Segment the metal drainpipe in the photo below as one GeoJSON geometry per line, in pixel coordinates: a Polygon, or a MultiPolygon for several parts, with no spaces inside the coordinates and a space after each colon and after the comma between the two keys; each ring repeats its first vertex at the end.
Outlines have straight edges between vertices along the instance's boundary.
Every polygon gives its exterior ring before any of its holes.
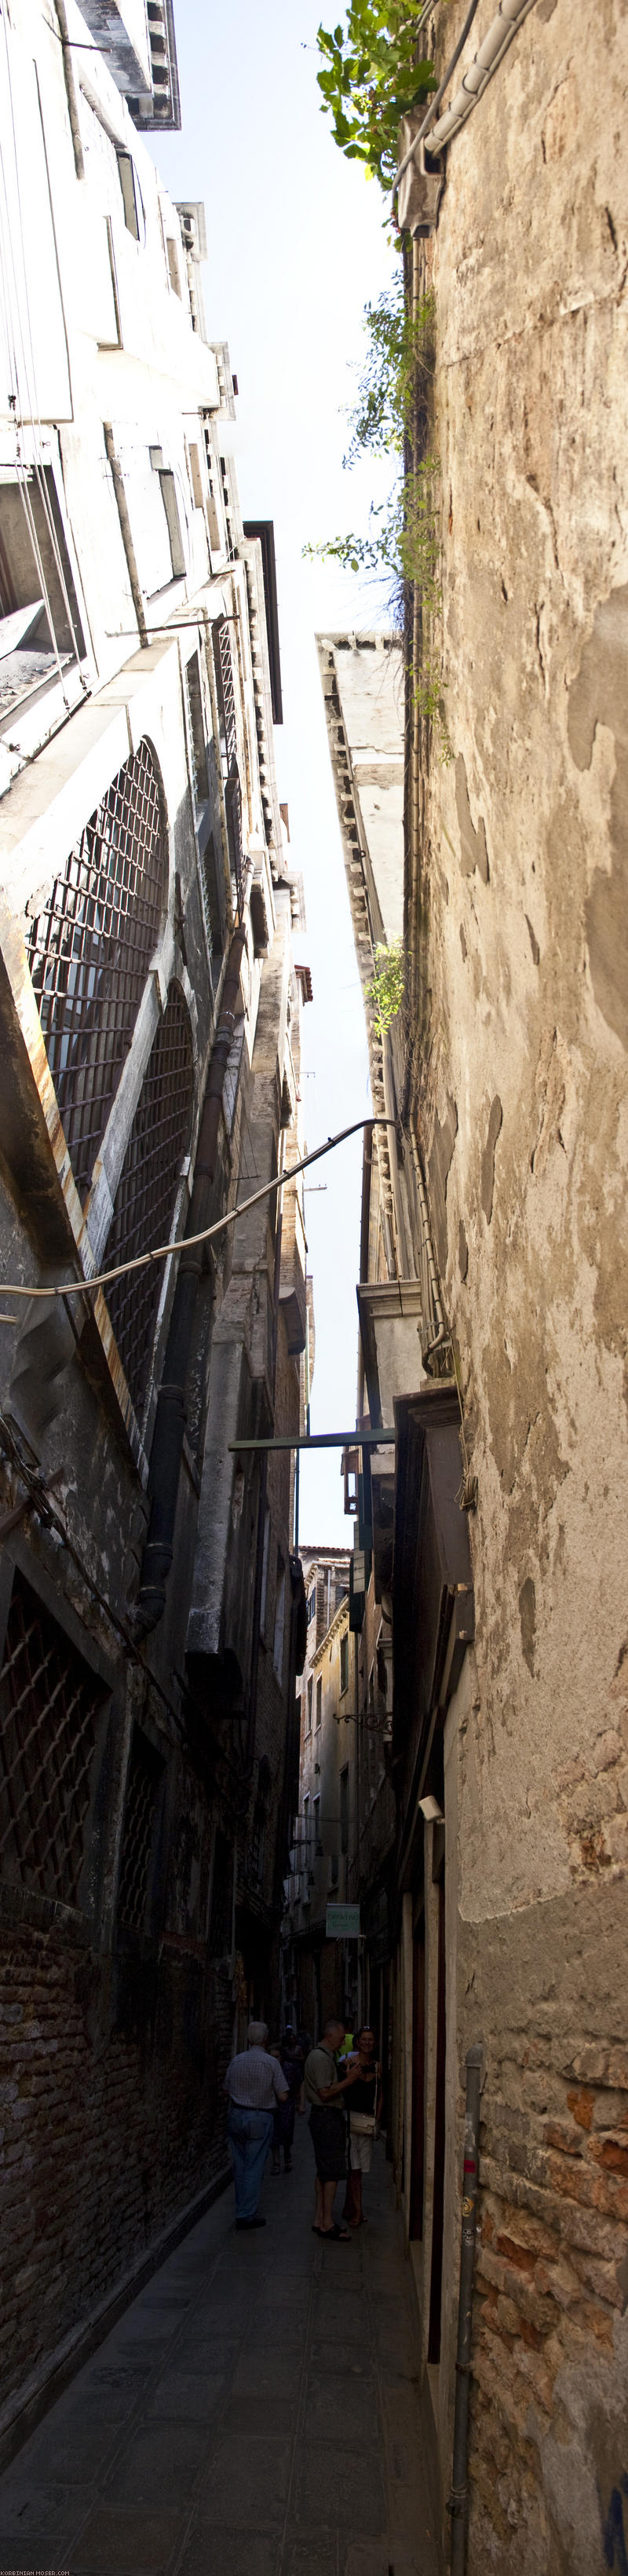
{"type": "Polygon", "coordinates": [[[145,649],[149,641],[143,599],[128,510],[122,472],[115,448],[112,424],[105,421],[103,425],[105,447],[112,477],[131,591],[141,644],[145,649]]]}
{"type": "MultiPolygon", "coordinates": [[[[500,0],[500,6],[449,107],[431,128],[429,138],[429,153],[438,153],[458,133],[491,79],[535,0],[500,0]]],[[[432,115],[438,105],[435,99],[432,103],[432,115]]],[[[442,88],[447,86],[447,77],[442,88]]]]}
{"type": "MultiPolygon", "coordinates": [[[[417,1028],[419,1015],[419,948],[420,926],[418,916],[419,847],[420,712],[419,699],[421,616],[419,585],[415,580],[413,587],[413,620],[412,681],[414,692],[411,753],[412,772],[411,787],[411,845],[410,944],[414,959],[413,987],[411,996],[413,1024],[417,1028]]],[[[418,239],[412,239],[412,320],[415,325],[419,300],[420,258],[418,239]]],[[[413,429],[413,472],[417,474],[420,461],[416,414],[413,429]]]]}
{"type": "Polygon", "coordinates": [[[461,2248],[454,2426],[452,2487],[447,2506],[452,2518],[451,2576],[465,2576],[468,2493],[467,2467],[473,2284],[478,2180],[478,2160],[482,2048],[475,2044],[467,2051],[461,2248]]]}
{"type": "MultiPolygon", "coordinates": [[[[252,1648],[246,1746],[247,1763],[252,1765],[254,1755],[258,1694],[261,1602],[266,1501],[268,1453],[262,1450],[259,1489],[254,1588],[252,1648]]],[[[282,1195],[280,1190],[277,1196],[277,1210],[273,1294],[273,1416],[274,1421],[274,1389],[277,1350],[282,1228],[282,1195]]],[[[280,1131],[278,1163],[279,1175],[283,1172],[285,1145],[285,1131],[280,1131]]],[[[289,1568],[286,1562],[284,1580],[286,1585],[289,1579],[289,1568]]],[[[286,1596],[284,1591],[284,1619],[286,1596]]]]}
{"type": "MultiPolygon", "coordinates": [[[[354,1631],[355,1681],[354,1697],[355,1701],[356,1745],[356,1831],[357,1881],[355,1896],[359,1906],[360,1902],[360,1849],[361,1843],[360,1820],[360,1695],[359,1654],[360,1632],[354,1631]]],[[[362,1953],[361,1944],[358,1939],[357,1950],[358,2028],[362,2026],[362,1953]]]]}
{"type": "MultiPolygon", "coordinates": [[[[203,1263],[202,1246],[187,1247],[183,1238],[151,1449],[148,1488],[151,1505],[148,1533],[142,1563],[139,1591],[132,1618],[136,1634],[145,1635],[156,1626],[165,1608],[166,1584],[172,1560],[175,1518],[186,1417],[186,1391],[192,1329],[203,1263]]],[[[217,1031],[211,1055],[201,1121],[186,1235],[196,1235],[208,1221],[211,1193],[215,1175],[224,1079],[233,1038],[234,1019],[246,933],[246,915],[252,870],[248,868],[242,919],[232,939],[217,1031]]]]}
{"type": "Polygon", "coordinates": [[[438,1329],[434,1341],[429,1345],[430,1351],[436,1349],[448,1336],[438,1287],[436,1267],[425,1188],[418,1148],[412,1129],[410,1135],[411,1150],[423,1223],[425,1245],[427,1253],[430,1283],[435,1315],[438,1329]]]}
{"type": "Polygon", "coordinates": [[[76,174],[78,181],[85,180],[85,169],[76,86],[74,76],[66,11],[63,0],[54,0],[55,9],[63,51],[63,63],[69,121],[71,130],[76,174]]]}

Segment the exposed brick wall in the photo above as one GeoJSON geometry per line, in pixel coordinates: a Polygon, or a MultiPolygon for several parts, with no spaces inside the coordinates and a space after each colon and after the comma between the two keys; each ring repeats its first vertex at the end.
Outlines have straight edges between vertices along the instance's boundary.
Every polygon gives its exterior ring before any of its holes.
{"type": "Polygon", "coordinates": [[[184,1948],[164,1944],[158,1965],[118,1973],[117,2010],[111,1961],[99,1959],[59,1930],[40,1931],[29,1925],[4,1937],[0,1959],[0,2071],[3,2165],[0,2199],[4,2275],[0,2330],[0,2385],[3,2404],[70,2330],[95,2306],[174,2215],[227,2162],[221,2078],[230,2047],[233,2012],[230,1980],[184,1948]]]}
{"type": "MultiPolygon", "coordinates": [[[[498,1987],[495,1999],[504,2004],[502,2027],[487,2043],[480,2166],[481,2182],[472,2358],[470,2576],[484,2576],[486,2565],[523,2576],[580,2576],[581,2568],[615,2562],[590,2553],[628,2469],[628,2415],[625,2350],[628,2297],[628,2043],[610,2032],[603,1997],[609,1945],[597,1931],[588,1890],[569,1919],[568,1900],[550,1933],[555,1960],[549,1995],[534,1991],[529,1961],[534,1944],[542,1961],[543,1924],[521,1927],[522,1961],[513,1956],[510,2011],[498,1987]],[[571,1988],[582,1968],[590,1997],[583,2030],[573,2030],[571,1988]],[[525,2029],[518,2006],[529,1974],[530,1986],[525,2029]],[[563,1929],[563,1979],[555,1972],[563,1929]]],[[[621,1930],[622,1888],[617,1882],[609,1942],[621,1930]]]]}

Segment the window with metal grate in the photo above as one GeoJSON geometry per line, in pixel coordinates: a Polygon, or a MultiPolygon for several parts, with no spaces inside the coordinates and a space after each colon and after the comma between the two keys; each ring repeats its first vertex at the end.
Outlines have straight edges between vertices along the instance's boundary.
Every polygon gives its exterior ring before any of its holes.
{"type": "Polygon", "coordinates": [[[214,623],[212,630],[215,674],[217,689],[223,775],[228,776],[237,757],[237,740],[234,680],[231,641],[228,619],[222,618],[214,623]]]}
{"type": "Polygon", "coordinates": [[[225,796],[225,807],[231,872],[234,882],[238,908],[242,908],[244,873],[242,842],[242,812],[240,780],[237,757],[236,705],[231,636],[228,619],[215,621],[212,629],[214,661],[218,703],[221,762],[225,796]]]}
{"type": "Polygon", "coordinates": [[[224,911],[224,900],[218,871],[214,834],[209,831],[199,852],[199,868],[203,913],[210,963],[212,987],[215,992],[221,969],[225,932],[224,911]]]}
{"type": "Polygon", "coordinates": [[[217,1827],[214,1849],[211,1908],[208,1942],[209,1954],[215,1958],[223,1958],[231,1955],[233,1935],[233,1854],[230,1844],[221,1829],[217,1827]]]}
{"type": "Polygon", "coordinates": [[[150,746],[144,739],[135,754],[124,764],[88,823],[27,934],[27,953],[50,1069],[79,1191],[84,1197],[131,1037],[166,897],[166,842],[159,784],[150,746]]]}
{"type": "Polygon", "coordinates": [[[234,762],[225,786],[225,805],[231,874],[234,881],[238,910],[242,914],[244,887],[244,864],[242,842],[242,809],[240,780],[237,762],[234,762]]]}
{"type": "Polygon", "coordinates": [[[185,681],[193,793],[195,808],[204,803],[209,795],[203,702],[198,657],[195,653],[186,664],[185,681]]]}
{"type": "MultiPolygon", "coordinates": [[[[123,1163],[107,1245],[107,1266],[111,1268],[169,1239],[181,1162],[189,1140],[193,1091],[193,1063],[189,1016],[180,986],[171,985],[166,1012],[154,1040],[123,1163]]],[[[136,1412],[141,1413],[147,1382],[164,1266],[156,1264],[118,1279],[107,1292],[110,1316],[136,1412]]]]}
{"type": "Polygon", "coordinates": [[[76,1905],[83,1863],[96,1735],[96,1718],[104,1694],[92,1671],[21,1574],[15,1571],[0,1679],[0,1874],[67,1905],[76,1905]]]}
{"type": "Polygon", "coordinates": [[[142,1732],[134,1726],[128,1775],[117,1903],[118,1921],[127,1929],[144,1930],[152,1883],[164,1763],[142,1732]]]}

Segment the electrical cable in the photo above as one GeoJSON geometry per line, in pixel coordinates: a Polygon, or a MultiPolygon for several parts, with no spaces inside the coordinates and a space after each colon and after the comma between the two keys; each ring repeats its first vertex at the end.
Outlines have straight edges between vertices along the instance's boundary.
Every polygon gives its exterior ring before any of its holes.
{"type": "MultiPolygon", "coordinates": [[[[358,1120],[303,1157],[286,1172],[280,1172],[271,1180],[262,1184],[249,1199],[235,1206],[207,1227],[194,1234],[167,1242],[106,1271],[54,1285],[43,1286],[4,1281],[0,1283],[2,1293],[29,1300],[88,1295],[159,1260],[166,1259],[182,1250],[184,1241],[187,1250],[210,1240],[232,1225],[265,1197],[286,1187],[305,1169],[354,1135],[363,1132],[365,1126],[395,1127],[395,1120],[380,1116],[358,1120]]],[[[14,1323],[17,1317],[0,1314],[0,1323],[14,1323]]]]}
{"type": "Polygon", "coordinates": [[[63,37],[58,29],[54,28],[51,22],[47,20],[48,31],[53,35],[63,48],[72,51],[79,50],[88,52],[94,57],[98,58],[102,55],[114,55],[116,47],[97,42],[88,43],[63,37]]]}

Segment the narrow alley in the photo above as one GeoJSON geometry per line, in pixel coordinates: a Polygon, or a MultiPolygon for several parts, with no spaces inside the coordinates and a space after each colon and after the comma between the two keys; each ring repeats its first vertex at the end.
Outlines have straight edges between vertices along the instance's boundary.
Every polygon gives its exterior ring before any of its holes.
{"type": "Polygon", "coordinates": [[[0,2482],[0,2565],[3,2570],[67,2570],[73,2576],[206,2576],[399,2576],[436,2576],[440,2565],[422,2466],[415,2300],[384,2147],[377,2152],[368,2185],[370,2222],[351,2245],[325,2248],[312,2236],[313,2160],[305,2121],[299,2123],[292,2174],[275,2178],[268,2169],[263,2192],[267,2229],[247,2238],[235,2234],[232,2192],[224,2193],[143,2290],[31,2437],[0,2482]]]}

